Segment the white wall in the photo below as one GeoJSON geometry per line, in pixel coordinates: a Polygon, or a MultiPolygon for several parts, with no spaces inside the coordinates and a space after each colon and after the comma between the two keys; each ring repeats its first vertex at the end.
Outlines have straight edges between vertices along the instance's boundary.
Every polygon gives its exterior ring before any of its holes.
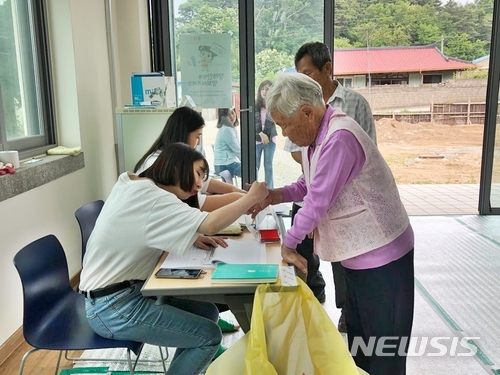
{"type": "MultiPolygon", "coordinates": [[[[142,37],[126,45],[126,51],[120,51],[120,59],[112,59],[118,65],[111,70],[106,31],[106,0],[49,0],[51,50],[55,81],[54,87],[56,104],[59,144],[69,147],[81,145],[85,155],[85,168],[37,188],[0,203],[0,226],[2,234],[0,243],[0,347],[22,324],[22,289],[18,275],[11,261],[17,251],[30,242],[48,234],[56,234],[65,249],[68,259],[70,277],[80,270],[81,255],[80,233],[74,214],[75,210],[82,205],[93,200],[106,198],[117,178],[114,131],[114,107],[112,99],[110,72],[117,71],[122,72],[122,76],[130,76],[130,72],[143,70],[143,61],[150,56],[144,57],[144,30],[136,30],[142,37]],[[133,56],[131,64],[127,56],[133,56]],[[127,68],[120,69],[122,62],[127,68]]],[[[142,19],[133,25],[128,24],[128,33],[135,27],[143,28],[148,23],[143,20],[146,15],[146,2],[141,0],[111,0],[111,9],[122,12],[130,11],[127,17],[111,17],[116,23],[114,30],[123,29],[120,19],[142,19]]],[[[127,88],[128,80],[119,80],[119,86],[127,88]]],[[[123,45],[121,35],[114,35],[117,39],[123,45]]],[[[121,93],[115,96],[121,100],[121,93]]]]}

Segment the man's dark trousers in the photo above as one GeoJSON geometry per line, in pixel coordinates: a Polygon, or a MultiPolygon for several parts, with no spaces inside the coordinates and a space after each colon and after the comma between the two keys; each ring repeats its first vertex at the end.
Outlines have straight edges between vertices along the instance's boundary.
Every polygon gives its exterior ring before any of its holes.
{"type": "MultiPolygon", "coordinates": [[[[325,286],[326,284],[319,269],[320,263],[319,257],[314,253],[313,248],[313,240],[307,237],[301,242],[303,243],[298,244],[296,249],[299,254],[304,257],[307,261],[308,274],[306,283],[313,292],[317,299],[321,302],[325,300],[325,286]]],[[[294,203],[292,207],[292,225],[296,213],[301,207],[294,203]]]]}

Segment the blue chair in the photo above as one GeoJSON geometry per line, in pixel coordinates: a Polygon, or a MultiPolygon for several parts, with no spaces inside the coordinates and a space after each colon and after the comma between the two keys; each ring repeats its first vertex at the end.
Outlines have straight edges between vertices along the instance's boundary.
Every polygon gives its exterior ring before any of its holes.
{"type": "Polygon", "coordinates": [[[96,200],[85,205],[81,207],[75,212],[75,216],[78,222],[80,229],[81,233],[82,251],[82,263],[84,257],[88,240],[94,228],[97,219],[101,211],[104,204],[104,200],[96,200]]]}
{"type": "Polygon", "coordinates": [[[70,285],[66,255],[58,239],[53,235],[48,235],[29,244],[19,251],[14,258],[14,264],[20,276],[23,289],[24,310],[23,317],[23,332],[26,342],[34,347],[23,356],[20,367],[19,375],[23,374],[24,365],[29,355],[37,350],[56,350],[60,351],[55,374],[59,374],[59,369],[62,351],[113,348],[127,348],[129,373],[133,375],[137,359],[132,363],[131,352],[135,353],[138,357],[144,344],[132,341],[107,339],[96,334],[90,326],[85,315],[85,297],[72,289],[70,285]]]}

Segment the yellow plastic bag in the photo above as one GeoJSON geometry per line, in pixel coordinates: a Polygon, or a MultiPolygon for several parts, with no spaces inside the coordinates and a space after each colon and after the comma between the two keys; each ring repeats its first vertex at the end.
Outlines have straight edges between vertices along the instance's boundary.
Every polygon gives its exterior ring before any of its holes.
{"type": "Polygon", "coordinates": [[[252,312],[251,329],[245,336],[232,346],[211,365],[207,371],[207,375],[231,374],[260,375],[350,375],[367,374],[361,370],[358,371],[342,337],[326,312],[316,299],[311,291],[302,280],[298,279],[299,287],[284,287],[276,285],[262,284],[256,290],[252,312]]]}

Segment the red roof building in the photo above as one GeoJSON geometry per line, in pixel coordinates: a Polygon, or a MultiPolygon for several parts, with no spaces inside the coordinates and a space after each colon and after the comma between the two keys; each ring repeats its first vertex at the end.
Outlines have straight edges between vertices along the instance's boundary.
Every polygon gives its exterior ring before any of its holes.
{"type": "Polygon", "coordinates": [[[453,78],[453,74],[458,71],[477,67],[470,62],[453,58],[447,57],[440,52],[436,44],[424,46],[398,47],[381,47],[346,49],[334,49],[334,64],[333,69],[335,78],[348,87],[360,87],[390,84],[414,84],[439,83],[453,78]]]}

